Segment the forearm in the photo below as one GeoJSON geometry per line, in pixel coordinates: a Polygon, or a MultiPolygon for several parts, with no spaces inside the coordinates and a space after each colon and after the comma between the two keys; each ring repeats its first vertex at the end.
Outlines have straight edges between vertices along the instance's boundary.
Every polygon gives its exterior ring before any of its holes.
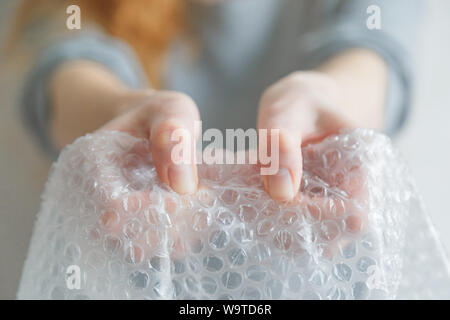
{"type": "Polygon", "coordinates": [[[95,130],[116,116],[120,110],[120,104],[121,98],[128,90],[126,86],[115,76],[102,66],[94,62],[78,60],[63,64],[52,74],[49,90],[51,105],[51,116],[50,129],[52,141],[56,148],[61,148],[71,142],[80,136],[95,130]]]}
{"type": "Polygon", "coordinates": [[[375,53],[365,49],[353,49],[344,52],[330,59],[320,66],[317,71],[325,74],[334,79],[337,84],[336,90],[341,91],[335,93],[336,99],[333,103],[335,108],[346,118],[350,120],[353,125],[360,127],[382,129],[384,120],[384,109],[387,81],[387,68],[382,58],[375,53]]]}

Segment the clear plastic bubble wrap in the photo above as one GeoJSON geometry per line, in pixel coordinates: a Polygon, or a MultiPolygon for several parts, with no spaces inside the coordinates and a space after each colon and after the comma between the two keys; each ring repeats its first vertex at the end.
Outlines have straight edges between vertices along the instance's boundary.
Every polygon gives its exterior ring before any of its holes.
{"type": "Polygon", "coordinates": [[[411,175],[387,137],[369,130],[358,129],[327,138],[320,143],[303,147],[304,169],[301,190],[296,198],[288,203],[274,202],[264,191],[263,182],[258,169],[251,165],[199,165],[200,188],[197,194],[180,196],[159,181],[150,156],[148,142],[120,132],[105,132],[83,137],[64,149],[54,165],[44,192],[18,294],[21,299],[333,299],[450,298],[450,282],[448,261],[411,180],[411,175]],[[68,271],[77,266],[79,288],[73,288],[68,281],[73,274],[68,271]]]}

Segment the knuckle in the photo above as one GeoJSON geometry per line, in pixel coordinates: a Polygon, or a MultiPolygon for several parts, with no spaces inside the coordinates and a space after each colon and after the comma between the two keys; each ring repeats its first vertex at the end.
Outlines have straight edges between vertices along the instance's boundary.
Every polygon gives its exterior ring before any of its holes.
{"type": "Polygon", "coordinates": [[[181,141],[193,142],[196,140],[192,138],[192,132],[184,125],[179,122],[178,119],[172,118],[161,121],[152,131],[150,138],[150,142],[155,150],[162,151],[167,151],[175,145],[181,141]]]}
{"type": "Polygon", "coordinates": [[[282,113],[282,108],[279,104],[275,103],[273,103],[264,107],[262,111],[265,118],[269,120],[267,121],[271,123],[275,123],[279,122],[277,120],[280,116],[281,111],[282,113]]]}
{"type": "Polygon", "coordinates": [[[296,145],[296,140],[293,133],[288,129],[284,128],[280,128],[279,126],[274,125],[268,127],[269,133],[267,137],[271,144],[276,143],[279,154],[284,154],[293,152],[297,146],[296,145]],[[278,131],[274,131],[275,128],[278,131]]]}
{"type": "Polygon", "coordinates": [[[262,93],[260,101],[260,106],[264,109],[265,109],[272,104],[271,103],[276,92],[278,87],[278,84],[275,84],[269,87],[262,93]]]}
{"type": "Polygon", "coordinates": [[[165,106],[170,108],[181,109],[179,108],[188,109],[197,109],[195,103],[192,98],[188,95],[180,92],[170,92],[167,96],[164,102],[165,106]]]}
{"type": "Polygon", "coordinates": [[[279,134],[279,150],[280,154],[283,154],[292,152],[295,148],[294,140],[291,135],[288,131],[284,129],[280,129],[279,134]]]}
{"type": "Polygon", "coordinates": [[[295,71],[288,75],[285,79],[285,80],[289,82],[293,82],[299,84],[304,85],[309,82],[318,78],[322,78],[323,77],[319,72],[309,71],[295,71]]]}
{"type": "Polygon", "coordinates": [[[171,146],[174,142],[172,138],[175,131],[181,127],[175,119],[168,119],[160,122],[152,131],[150,138],[150,142],[155,149],[161,150],[171,146]]]}
{"type": "Polygon", "coordinates": [[[200,115],[196,104],[192,98],[188,95],[180,92],[171,91],[167,91],[162,94],[160,105],[160,112],[173,115],[175,117],[182,115],[190,119],[195,120],[200,119],[200,115]]]}

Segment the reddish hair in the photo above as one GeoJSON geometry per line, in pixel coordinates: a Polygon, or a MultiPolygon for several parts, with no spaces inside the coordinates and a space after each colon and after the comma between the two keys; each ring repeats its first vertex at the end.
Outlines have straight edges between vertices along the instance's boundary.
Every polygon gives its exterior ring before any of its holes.
{"type": "Polygon", "coordinates": [[[172,41],[184,28],[184,0],[75,0],[71,1],[51,0],[23,0],[20,6],[16,20],[16,25],[14,38],[25,30],[26,26],[36,18],[41,18],[45,15],[58,13],[65,14],[65,5],[76,4],[80,6],[82,19],[84,18],[95,22],[104,28],[106,32],[115,37],[120,38],[129,44],[135,51],[142,63],[152,86],[160,86],[163,60],[168,47],[172,41]]]}

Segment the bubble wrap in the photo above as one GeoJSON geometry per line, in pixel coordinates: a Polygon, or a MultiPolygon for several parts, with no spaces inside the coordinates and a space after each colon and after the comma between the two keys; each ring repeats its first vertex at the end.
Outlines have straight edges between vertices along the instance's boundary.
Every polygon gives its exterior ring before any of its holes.
{"type": "Polygon", "coordinates": [[[281,203],[271,200],[264,191],[262,179],[257,168],[251,165],[199,165],[200,188],[197,194],[180,196],[159,181],[150,156],[148,142],[120,132],[105,132],[83,137],[64,149],[51,171],[35,226],[18,293],[18,299],[371,299],[450,298],[450,282],[448,261],[411,180],[411,175],[387,137],[370,130],[356,129],[303,148],[304,170],[300,193],[292,202],[281,203]],[[79,288],[70,287],[68,281],[73,265],[78,268],[79,288]]]}

